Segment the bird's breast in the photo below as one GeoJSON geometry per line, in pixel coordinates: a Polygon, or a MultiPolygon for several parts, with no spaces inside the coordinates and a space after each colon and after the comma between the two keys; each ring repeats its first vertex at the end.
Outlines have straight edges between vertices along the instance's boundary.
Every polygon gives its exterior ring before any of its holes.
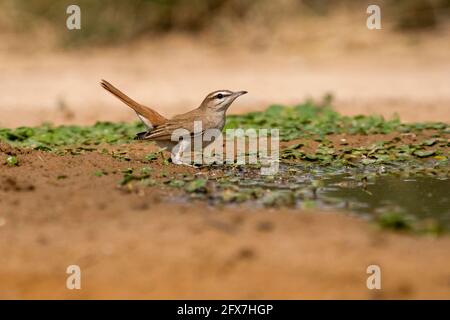
{"type": "Polygon", "coordinates": [[[210,116],[210,117],[207,118],[207,123],[204,124],[204,129],[217,129],[222,130],[225,124],[225,115],[221,113],[210,116]]]}

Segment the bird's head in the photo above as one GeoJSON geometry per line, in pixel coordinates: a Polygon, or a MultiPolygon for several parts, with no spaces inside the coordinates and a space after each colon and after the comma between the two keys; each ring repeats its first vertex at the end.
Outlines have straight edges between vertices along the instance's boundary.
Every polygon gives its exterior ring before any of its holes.
{"type": "Polygon", "coordinates": [[[218,111],[226,111],[235,99],[242,95],[247,93],[247,91],[239,91],[235,92],[228,90],[219,90],[212,92],[206,96],[201,105],[202,108],[218,111]]]}

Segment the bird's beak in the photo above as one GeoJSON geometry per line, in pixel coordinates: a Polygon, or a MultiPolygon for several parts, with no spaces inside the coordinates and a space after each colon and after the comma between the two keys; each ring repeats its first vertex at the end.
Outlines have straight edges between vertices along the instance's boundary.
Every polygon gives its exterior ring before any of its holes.
{"type": "Polygon", "coordinates": [[[235,97],[236,98],[249,92],[245,91],[237,91],[239,92],[234,92],[234,94],[233,94],[235,97]]]}

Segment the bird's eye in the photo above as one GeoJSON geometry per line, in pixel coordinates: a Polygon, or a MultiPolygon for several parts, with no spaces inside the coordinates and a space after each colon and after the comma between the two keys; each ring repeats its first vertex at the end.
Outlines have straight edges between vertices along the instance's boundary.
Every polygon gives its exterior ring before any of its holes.
{"type": "Polygon", "coordinates": [[[223,94],[219,93],[216,97],[219,99],[222,99],[223,98],[223,94]]]}

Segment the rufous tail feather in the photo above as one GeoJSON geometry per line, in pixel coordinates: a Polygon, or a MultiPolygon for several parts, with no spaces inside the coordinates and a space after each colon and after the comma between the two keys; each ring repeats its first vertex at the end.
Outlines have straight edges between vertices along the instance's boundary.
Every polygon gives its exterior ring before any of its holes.
{"type": "Polygon", "coordinates": [[[138,103],[129,97],[111,84],[105,80],[101,80],[101,86],[119,99],[131,108],[136,112],[146,118],[155,126],[165,123],[167,119],[154,110],[138,103]]]}

